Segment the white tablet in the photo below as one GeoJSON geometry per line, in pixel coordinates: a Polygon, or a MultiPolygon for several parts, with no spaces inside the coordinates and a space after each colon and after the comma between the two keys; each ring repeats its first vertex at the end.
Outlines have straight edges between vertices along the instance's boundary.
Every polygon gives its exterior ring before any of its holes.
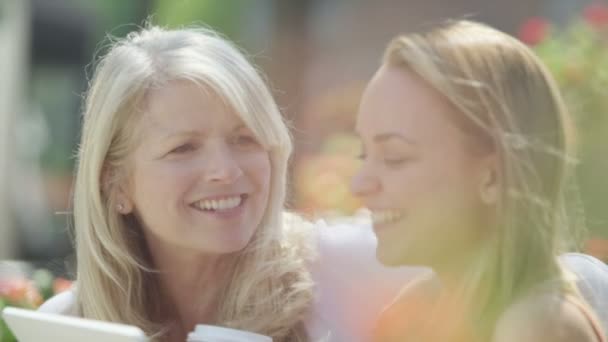
{"type": "Polygon", "coordinates": [[[85,319],[54,314],[37,312],[35,311],[8,307],[3,310],[2,314],[3,318],[19,342],[55,341],[70,342],[105,342],[109,341],[118,342],[147,342],[149,340],[140,328],[133,326],[85,319]]]}

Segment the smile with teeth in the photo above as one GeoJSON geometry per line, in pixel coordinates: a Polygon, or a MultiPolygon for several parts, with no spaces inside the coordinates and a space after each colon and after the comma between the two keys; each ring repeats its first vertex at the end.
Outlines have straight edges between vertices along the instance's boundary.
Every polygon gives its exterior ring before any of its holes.
{"type": "Polygon", "coordinates": [[[401,212],[396,210],[374,210],[371,214],[372,222],[375,224],[385,224],[392,223],[400,219],[405,215],[401,212]]]}
{"type": "Polygon", "coordinates": [[[237,207],[242,203],[243,199],[241,196],[233,196],[229,197],[210,200],[201,200],[194,203],[193,206],[200,210],[213,211],[220,211],[233,209],[237,207]]]}

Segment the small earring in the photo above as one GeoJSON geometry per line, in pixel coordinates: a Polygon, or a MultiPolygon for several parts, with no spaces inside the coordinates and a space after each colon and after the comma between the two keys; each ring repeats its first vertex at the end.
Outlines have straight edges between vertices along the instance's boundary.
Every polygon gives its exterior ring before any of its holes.
{"type": "Polygon", "coordinates": [[[123,204],[121,203],[120,202],[117,206],[117,210],[122,213],[123,211],[124,213],[124,209],[125,209],[123,204]]]}

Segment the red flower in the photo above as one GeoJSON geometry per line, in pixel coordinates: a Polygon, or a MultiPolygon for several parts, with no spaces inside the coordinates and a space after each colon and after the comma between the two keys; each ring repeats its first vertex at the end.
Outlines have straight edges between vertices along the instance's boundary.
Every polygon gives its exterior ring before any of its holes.
{"type": "Polygon", "coordinates": [[[3,297],[8,300],[10,304],[35,308],[39,306],[42,302],[42,298],[34,284],[30,280],[19,278],[13,279],[4,279],[0,280],[0,297],[3,297]]]}
{"type": "Polygon", "coordinates": [[[590,239],[586,242],[585,251],[587,253],[594,256],[599,259],[604,260],[602,261],[608,262],[608,239],[594,238],[596,239],[590,239]]]}
{"type": "Polygon", "coordinates": [[[586,21],[593,27],[598,28],[602,28],[608,26],[608,7],[604,4],[599,3],[595,3],[586,7],[583,12],[583,16],[586,21]]]}
{"type": "Polygon", "coordinates": [[[549,22],[545,19],[540,17],[532,17],[525,22],[520,28],[518,34],[519,39],[523,42],[531,46],[536,45],[540,43],[545,39],[549,32],[550,26],[549,22]]]}
{"type": "Polygon", "coordinates": [[[359,200],[352,195],[349,190],[350,180],[356,171],[358,165],[354,158],[345,155],[320,154],[312,156],[301,159],[299,166],[296,170],[296,178],[297,180],[295,184],[298,195],[299,206],[309,212],[318,214],[319,212],[336,211],[340,213],[349,215],[353,213],[362,206],[359,200]]]}
{"type": "Polygon", "coordinates": [[[70,289],[72,285],[72,282],[66,279],[62,278],[56,278],[53,282],[53,292],[54,294],[58,294],[65,291],[70,289]]]}

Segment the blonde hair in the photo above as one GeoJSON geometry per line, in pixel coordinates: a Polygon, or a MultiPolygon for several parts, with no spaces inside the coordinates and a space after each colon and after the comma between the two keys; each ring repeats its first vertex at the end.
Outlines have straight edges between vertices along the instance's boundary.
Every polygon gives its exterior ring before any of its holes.
{"type": "Polygon", "coordinates": [[[566,192],[571,191],[574,136],[571,122],[553,78],[530,49],[512,37],[482,24],[466,21],[457,21],[423,34],[413,34],[396,37],[385,50],[384,64],[414,72],[444,96],[461,115],[449,118],[473,139],[476,148],[495,152],[500,160],[501,169],[498,175],[503,189],[497,212],[498,221],[491,238],[472,267],[464,293],[472,307],[472,318],[476,327],[482,327],[479,333],[482,340],[490,337],[499,316],[513,302],[529,293],[538,286],[549,281],[557,281],[559,289],[568,291],[574,286],[562,272],[555,255],[567,250],[571,231],[577,224],[571,220],[577,214],[567,212],[566,192]]]}
{"type": "Polygon", "coordinates": [[[307,243],[305,222],[285,218],[283,214],[287,166],[292,147],[290,135],[270,91],[260,75],[237,48],[211,30],[200,28],[168,30],[157,27],[149,27],[116,42],[100,61],[93,76],[87,96],[74,192],[75,239],[77,258],[77,303],[83,317],[137,325],[151,335],[162,336],[168,325],[160,314],[162,302],[155,275],[138,223],[116,212],[115,184],[123,178],[137,135],[133,133],[140,117],[147,91],[153,87],[161,87],[173,80],[187,80],[203,85],[224,100],[240,117],[269,151],[271,163],[271,180],[269,200],[263,219],[251,241],[239,255],[227,287],[223,292],[216,324],[253,331],[271,336],[276,341],[307,341],[303,320],[312,300],[312,284],[307,267],[311,254],[307,243]]]}

